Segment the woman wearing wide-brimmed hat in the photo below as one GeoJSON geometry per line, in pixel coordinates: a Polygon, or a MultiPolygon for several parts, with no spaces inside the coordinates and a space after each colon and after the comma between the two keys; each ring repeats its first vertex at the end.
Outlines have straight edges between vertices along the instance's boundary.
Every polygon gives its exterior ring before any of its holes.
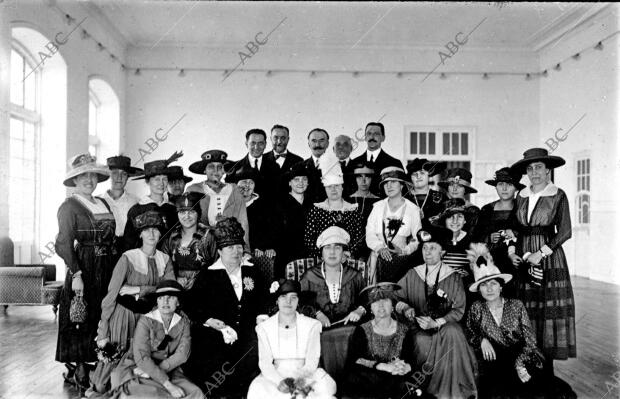
{"type": "Polygon", "coordinates": [[[470,222],[466,229],[470,235],[477,224],[478,215],[481,209],[464,197],[469,194],[477,193],[477,191],[472,185],[472,174],[467,169],[461,168],[452,168],[447,171],[447,175],[445,180],[438,183],[440,187],[446,190],[448,199],[459,198],[463,199],[470,218],[470,222]]]}
{"type": "Polygon", "coordinates": [[[108,204],[113,211],[116,222],[116,235],[119,239],[123,236],[125,227],[127,220],[127,214],[130,208],[138,202],[138,197],[124,189],[129,178],[144,172],[142,169],[131,166],[131,159],[126,156],[120,155],[107,158],[107,165],[110,171],[110,189],[103,193],[102,197],[108,204]]]}
{"type": "Polygon", "coordinates": [[[409,200],[415,204],[420,208],[422,227],[428,227],[430,218],[439,214],[442,210],[442,203],[447,200],[447,196],[442,192],[431,189],[429,183],[431,177],[441,174],[445,168],[445,163],[436,161],[430,161],[424,158],[415,158],[413,161],[409,162],[406,168],[409,177],[413,185],[412,189],[404,196],[409,200]]]}
{"type": "Polygon", "coordinates": [[[418,247],[416,236],[417,231],[421,228],[420,210],[417,206],[403,196],[408,188],[408,179],[403,169],[396,167],[389,167],[381,170],[379,188],[384,191],[387,197],[375,203],[366,225],[366,244],[372,251],[369,259],[371,282],[396,281],[406,273],[407,269],[411,267],[412,254],[418,247]]]}
{"type": "Polygon", "coordinates": [[[112,373],[112,394],[122,394],[123,397],[156,398],[168,399],[177,398],[202,399],[203,395],[199,387],[189,381],[184,375],[181,367],[188,359],[191,345],[190,328],[190,321],[185,315],[178,311],[184,290],[180,284],[174,280],[162,280],[158,284],[154,292],[148,296],[155,302],[157,307],[140,318],[135,329],[130,353],[126,356],[112,373]]]}
{"type": "Polygon", "coordinates": [[[204,195],[200,202],[202,214],[200,221],[207,226],[214,227],[221,218],[234,217],[241,225],[245,233],[244,242],[244,248],[249,257],[250,250],[249,241],[249,226],[245,202],[236,184],[222,181],[223,176],[234,168],[233,162],[229,161],[227,152],[219,150],[210,150],[203,153],[200,160],[191,164],[189,170],[193,173],[206,175],[207,180],[193,184],[187,187],[186,192],[197,192],[204,195]]]}
{"type": "Polygon", "coordinates": [[[511,274],[501,272],[493,262],[493,258],[485,244],[475,243],[467,253],[476,281],[468,287],[471,293],[479,293],[482,298],[474,302],[467,314],[466,325],[468,339],[477,354],[480,375],[478,386],[480,399],[518,398],[565,398],[576,397],[567,384],[554,376],[543,372],[544,357],[537,344],[535,334],[525,307],[520,300],[505,297],[504,292],[506,285],[512,278],[511,274]]]}
{"type": "Polygon", "coordinates": [[[59,232],[55,244],[56,253],[63,259],[67,267],[64,287],[61,293],[56,360],[66,364],[69,372],[65,375],[65,379],[85,389],[88,385],[88,374],[85,363],[96,361],[94,340],[101,311],[100,304],[107,291],[107,287],[114,267],[113,247],[115,238],[115,218],[108,204],[102,199],[92,195],[98,183],[107,180],[110,172],[107,167],[96,162],[96,158],[87,153],[70,158],[68,162],[69,169],[63,183],[67,187],[75,188],[75,192],[63,202],[58,211],[59,232]],[[86,305],[86,321],[78,323],[72,322],[70,315],[70,305],[74,296],[82,296],[86,305]]]}
{"type": "Polygon", "coordinates": [[[132,223],[138,231],[141,247],[124,252],[115,267],[108,287],[107,294],[101,303],[101,318],[97,331],[97,344],[101,349],[109,342],[116,344],[120,350],[128,349],[137,321],[141,315],[151,310],[152,305],[148,300],[147,295],[155,290],[156,285],[162,280],[175,279],[171,261],[169,256],[156,249],[157,244],[160,240],[161,231],[164,227],[162,218],[157,211],[148,211],[134,218],[132,223]]]}
{"type": "Polygon", "coordinates": [[[164,243],[161,250],[171,258],[177,281],[187,290],[191,288],[199,272],[214,263],[218,256],[213,231],[206,226],[199,222],[201,214],[199,202],[203,195],[195,192],[187,192],[177,197],[175,204],[179,220],[179,224],[163,239],[164,243]]]}
{"type": "Polygon", "coordinates": [[[182,167],[174,165],[169,167],[168,183],[167,192],[169,202],[174,204],[177,198],[184,193],[186,185],[193,180],[193,178],[185,175],[182,167]]]}
{"type": "Polygon", "coordinates": [[[516,294],[514,287],[519,286],[514,282],[519,279],[515,268],[509,255],[515,253],[516,245],[516,219],[513,211],[515,203],[515,194],[526,186],[520,183],[521,176],[511,172],[507,166],[496,171],[493,178],[484,182],[489,185],[495,187],[499,198],[483,206],[479,215],[477,224],[472,234],[473,240],[477,242],[483,242],[487,244],[498,268],[504,273],[509,273],[513,275],[513,283],[504,288],[504,294],[513,298],[516,294]]]}
{"type": "Polygon", "coordinates": [[[383,282],[365,288],[361,294],[364,299],[365,306],[369,308],[373,318],[357,327],[353,335],[348,358],[348,370],[347,377],[341,392],[354,397],[397,398],[406,395],[409,390],[405,383],[410,377],[412,369],[414,350],[412,336],[409,332],[408,326],[396,320],[393,311],[397,300],[394,291],[401,289],[396,283],[383,282]]]}
{"type": "Polygon", "coordinates": [[[244,395],[251,381],[258,373],[258,359],[257,340],[254,328],[258,322],[267,318],[267,304],[268,290],[260,274],[253,265],[244,261],[244,230],[235,218],[224,218],[217,222],[214,231],[219,258],[215,263],[199,273],[193,286],[188,293],[187,305],[184,309],[192,321],[192,353],[185,369],[188,376],[206,392],[208,396],[225,395],[244,395]],[[225,381],[221,381],[214,373],[232,369],[234,364],[234,373],[227,374],[225,381]]]}
{"type": "MultiPolygon", "coordinates": [[[[162,238],[166,238],[169,233],[178,222],[177,212],[175,206],[169,202],[167,194],[168,177],[171,172],[169,168],[169,164],[177,160],[183,155],[182,152],[175,152],[171,157],[165,160],[160,160],[144,163],[144,172],[132,180],[140,180],[144,179],[149,188],[149,194],[144,196],[128,211],[127,220],[123,237],[123,250],[125,251],[136,248],[140,245],[137,228],[131,223],[137,216],[149,211],[155,211],[160,214],[163,222],[162,234],[162,238]]],[[[163,247],[163,239],[158,244],[158,248],[163,247]]]]}
{"type": "Polygon", "coordinates": [[[318,367],[321,353],[321,323],[314,319],[296,312],[301,298],[301,287],[298,281],[280,279],[272,283],[270,290],[272,299],[276,302],[278,309],[277,313],[255,327],[258,339],[260,375],[252,381],[247,394],[247,399],[277,398],[288,399],[297,391],[308,390],[306,398],[333,398],[336,392],[336,383],[323,369],[318,367]]]}
{"type": "Polygon", "coordinates": [[[571,237],[571,223],[567,195],[551,181],[551,170],[564,165],[565,161],[561,157],[548,155],[547,149],[533,148],[525,151],[523,158],[512,165],[511,170],[518,175],[527,174],[530,184],[517,194],[515,209],[521,244],[518,252],[526,263],[521,268],[528,264],[530,279],[523,279],[520,284],[520,297],[524,302],[531,320],[539,345],[548,360],[547,366],[552,369],[553,365],[552,360],[576,357],[575,315],[574,299],[567,262],[561,245],[571,237]]]}

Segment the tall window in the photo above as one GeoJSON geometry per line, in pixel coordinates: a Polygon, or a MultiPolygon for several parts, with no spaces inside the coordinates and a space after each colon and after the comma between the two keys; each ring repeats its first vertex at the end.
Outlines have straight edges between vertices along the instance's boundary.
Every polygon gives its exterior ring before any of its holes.
{"type": "Polygon", "coordinates": [[[412,160],[413,158],[422,157],[438,161],[447,162],[448,168],[459,167],[471,170],[471,160],[473,156],[470,146],[473,136],[473,129],[464,127],[429,127],[407,126],[405,129],[407,154],[405,154],[405,158],[412,160]]]}
{"type": "Polygon", "coordinates": [[[103,79],[96,77],[89,78],[89,152],[96,157],[100,162],[104,163],[106,158],[119,154],[120,134],[120,104],[118,98],[110,85],[103,79]]]}
{"type": "Polygon", "coordinates": [[[101,103],[94,92],[91,90],[89,90],[89,153],[95,157],[99,158],[99,153],[100,141],[98,133],[98,129],[100,121],[100,111],[101,103]]]}
{"type": "Polygon", "coordinates": [[[590,223],[590,158],[577,160],[577,196],[576,200],[577,218],[578,224],[582,225],[586,225],[590,223]]]}
{"type": "Polygon", "coordinates": [[[37,225],[36,224],[39,201],[37,189],[40,179],[39,159],[40,133],[39,94],[38,90],[40,75],[39,70],[33,70],[37,62],[16,42],[11,52],[11,94],[9,169],[9,235],[15,243],[17,248],[31,247],[35,241],[37,225]]]}

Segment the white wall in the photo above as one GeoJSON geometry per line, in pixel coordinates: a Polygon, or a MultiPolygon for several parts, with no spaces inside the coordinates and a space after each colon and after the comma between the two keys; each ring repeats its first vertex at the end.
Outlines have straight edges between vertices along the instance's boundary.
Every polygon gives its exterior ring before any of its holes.
{"type": "MultiPolygon", "coordinates": [[[[575,274],[603,281],[620,283],[620,273],[612,244],[620,242],[618,200],[618,184],[620,180],[618,106],[618,34],[604,44],[604,49],[584,52],[579,60],[572,59],[562,64],[562,71],[552,71],[547,79],[541,79],[540,111],[541,119],[539,139],[540,146],[559,129],[564,129],[557,134],[560,138],[585,113],[585,118],[571,131],[564,141],[559,143],[553,154],[566,158],[567,164],[556,171],[556,183],[566,191],[570,202],[573,236],[564,247],[569,261],[569,268],[575,274]],[[589,228],[577,226],[576,201],[576,159],[588,155],[591,160],[591,224],[589,228]]],[[[617,5],[613,5],[588,23],[581,29],[568,35],[552,48],[544,49],[541,53],[541,67],[544,68],[568,57],[610,35],[618,30],[617,5]]]]}

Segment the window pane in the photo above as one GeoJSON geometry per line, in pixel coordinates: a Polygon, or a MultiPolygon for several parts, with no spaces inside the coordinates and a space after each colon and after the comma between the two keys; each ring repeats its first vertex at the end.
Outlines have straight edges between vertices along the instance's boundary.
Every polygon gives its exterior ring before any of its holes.
{"type": "Polygon", "coordinates": [[[468,153],[468,134],[466,133],[461,133],[461,155],[467,155],[468,153]]]}
{"type": "Polygon", "coordinates": [[[35,205],[36,170],[35,125],[11,118],[10,128],[9,167],[9,180],[10,184],[9,197],[9,233],[14,242],[30,242],[34,240],[36,210],[35,205]]]}
{"type": "Polygon", "coordinates": [[[457,133],[452,133],[451,152],[452,155],[459,155],[459,134],[457,133]]]}
{"type": "Polygon", "coordinates": [[[579,176],[581,173],[581,167],[582,161],[580,160],[578,160],[577,165],[577,175],[579,176]]]}
{"type": "Polygon", "coordinates": [[[427,148],[426,137],[427,137],[426,132],[420,132],[420,146],[419,144],[420,150],[420,154],[426,154],[426,146],[427,148]]]}
{"type": "Polygon", "coordinates": [[[450,155],[450,134],[448,133],[443,133],[443,155],[450,155]]]}
{"type": "Polygon", "coordinates": [[[413,154],[417,154],[417,132],[411,132],[410,135],[410,153],[413,154]]]}
{"type": "Polygon", "coordinates": [[[585,173],[589,174],[590,172],[590,159],[586,159],[588,160],[585,160],[586,164],[586,169],[585,173]]]}
{"type": "Polygon", "coordinates": [[[435,138],[436,134],[433,132],[429,132],[428,135],[428,154],[433,155],[436,153],[435,146],[435,138]]]}
{"type": "Polygon", "coordinates": [[[31,110],[36,110],[36,71],[31,73],[32,69],[29,64],[25,62],[25,76],[27,76],[24,82],[24,94],[25,98],[24,103],[24,107],[31,110]]]}
{"type": "Polygon", "coordinates": [[[24,74],[23,70],[24,66],[24,60],[22,56],[14,50],[12,50],[11,55],[11,102],[19,106],[23,106],[23,84],[24,74]]]}
{"type": "Polygon", "coordinates": [[[588,176],[590,175],[586,176],[586,185],[585,190],[590,191],[590,176],[588,176]]]}
{"type": "Polygon", "coordinates": [[[583,218],[582,223],[585,224],[589,224],[590,220],[589,209],[589,205],[587,204],[583,206],[583,218]]]}

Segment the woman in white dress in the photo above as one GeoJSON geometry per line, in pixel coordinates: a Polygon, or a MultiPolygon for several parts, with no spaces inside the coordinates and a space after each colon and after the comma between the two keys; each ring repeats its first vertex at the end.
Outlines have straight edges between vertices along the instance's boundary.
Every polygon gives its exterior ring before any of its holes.
{"type": "Polygon", "coordinates": [[[301,288],[300,284],[294,280],[282,280],[273,283],[270,290],[277,299],[278,313],[256,326],[259,346],[259,366],[262,373],[251,382],[247,399],[278,398],[290,398],[296,394],[310,398],[334,398],[336,391],[336,383],[323,369],[318,367],[320,355],[320,335],[322,327],[319,321],[299,314],[296,310],[298,305],[301,288]]]}

